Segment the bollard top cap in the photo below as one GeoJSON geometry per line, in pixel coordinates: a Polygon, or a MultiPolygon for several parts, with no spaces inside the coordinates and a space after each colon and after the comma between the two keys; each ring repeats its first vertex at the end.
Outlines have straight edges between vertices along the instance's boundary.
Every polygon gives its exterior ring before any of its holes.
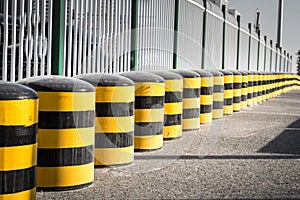
{"type": "Polygon", "coordinates": [[[214,76],[214,77],[221,76],[222,76],[223,78],[224,74],[218,71],[214,70],[206,70],[204,71],[208,72],[214,76]]]}
{"type": "Polygon", "coordinates": [[[220,72],[224,74],[224,76],[232,75],[234,74],[230,71],[226,70],[217,70],[220,72]]]}
{"type": "Polygon", "coordinates": [[[134,82],[127,78],[119,75],[107,74],[102,73],[100,74],[87,74],[76,76],[75,78],[85,81],[91,84],[96,87],[97,86],[134,86],[134,82]]]}
{"type": "Polygon", "coordinates": [[[165,82],[163,78],[157,75],[147,72],[127,72],[119,74],[120,75],[130,79],[134,82],[148,82],[159,83],[163,83],[165,82]]]}
{"type": "Polygon", "coordinates": [[[239,71],[233,70],[228,70],[234,74],[232,75],[241,75],[243,74],[239,71]]]}
{"type": "Polygon", "coordinates": [[[32,89],[23,85],[17,84],[18,83],[13,83],[2,81],[0,81],[0,100],[15,100],[34,99],[38,99],[38,94],[32,89]]]}
{"type": "Polygon", "coordinates": [[[168,70],[174,73],[178,74],[184,78],[201,78],[201,77],[198,73],[188,70],[168,70]]]}
{"type": "Polygon", "coordinates": [[[169,71],[152,71],[150,72],[161,77],[165,79],[166,80],[182,80],[182,77],[179,75],[173,72],[169,71]]]}

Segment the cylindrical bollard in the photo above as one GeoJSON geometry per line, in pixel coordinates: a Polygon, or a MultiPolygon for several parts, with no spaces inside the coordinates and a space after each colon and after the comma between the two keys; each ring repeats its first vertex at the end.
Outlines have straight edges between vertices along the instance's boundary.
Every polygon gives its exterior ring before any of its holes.
{"type": "Polygon", "coordinates": [[[6,200],[11,199],[36,199],[36,178],[37,150],[37,134],[38,112],[38,96],[36,92],[29,88],[18,84],[0,81],[0,199],[6,200]]]}
{"type": "Polygon", "coordinates": [[[38,92],[39,96],[39,113],[38,136],[38,153],[37,176],[37,188],[43,190],[67,190],[81,188],[91,184],[94,179],[94,139],[95,97],[95,91],[93,86],[83,81],[72,78],[67,78],[56,76],[43,77],[31,78],[20,81],[20,83],[29,87],[38,92]]]}
{"type": "Polygon", "coordinates": [[[258,91],[258,83],[259,85],[258,81],[259,79],[258,72],[252,72],[253,74],[253,105],[257,105],[258,101],[257,103],[258,91]]]}
{"type": "Polygon", "coordinates": [[[165,80],[159,76],[150,73],[144,72],[127,72],[121,74],[121,75],[130,79],[134,82],[135,86],[135,109],[134,116],[135,120],[134,137],[134,149],[137,151],[147,151],[159,149],[163,147],[163,133],[164,111],[165,80]]]}
{"type": "Polygon", "coordinates": [[[266,100],[269,100],[270,98],[270,90],[271,86],[270,81],[270,73],[269,72],[265,72],[265,76],[266,90],[266,100]]]}
{"type": "Polygon", "coordinates": [[[276,84],[275,92],[275,96],[279,96],[280,95],[280,91],[281,85],[280,87],[281,83],[280,78],[280,73],[279,72],[275,72],[275,78],[276,76],[275,80],[276,84]]]}
{"type": "Polygon", "coordinates": [[[252,107],[253,105],[253,91],[254,77],[253,73],[249,71],[247,71],[248,77],[247,93],[247,106],[252,107]]]}
{"type": "Polygon", "coordinates": [[[76,78],[87,82],[93,85],[96,90],[96,108],[95,131],[95,149],[94,162],[95,166],[101,166],[122,165],[132,163],[134,160],[134,96],[135,89],[134,84],[130,79],[117,75],[107,74],[87,74],[77,76],[76,78]]]}
{"type": "Polygon", "coordinates": [[[223,114],[224,110],[223,111],[224,101],[224,76],[221,72],[215,71],[207,71],[213,75],[214,82],[213,85],[213,105],[212,118],[215,119],[219,119],[223,118],[223,114]]]}
{"type": "Polygon", "coordinates": [[[271,98],[274,98],[276,95],[276,77],[274,72],[271,72],[271,98]]]}
{"type": "Polygon", "coordinates": [[[248,88],[248,73],[244,71],[239,71],[242,75],[242,82],[241,97],[241,109],[243,109],[247,108],[247,104],[248,88]]]}
{"type": "Polygon", "coordinates": [[[261,72],[257,72],[258,80],[258,85],[257,89],[258,87],[257,91],[258,89],[257,94],[257,102],[258,104],[262,103],[262,87],[263,89],[262,84],[262,77],[263,77],[261,72]]]}
{"type": "Polygon", "coordinates": [[[224,73],[224,105],[223,107],[224,115],[231,115],[233,112],[233,73],[229,71],[223,70],[219,70],[223,75],[224,73]]]}
{"type": "Polygon", "coordinates": [[[173,72],[182,76],[183,78],[183,108],[182,123],[182,127],[183,131],[195,130],[196,129],[200,128],[200,97],[201,79],[200,75],[194,72],[185,70],[170,70],[173,72]]]}
{"type": "Polygon", "coordinates": [[[165,94],[164,115],[164,119],[163,138],[166,140],[180,138],[182,135],[182,107],[183,85],[183,80],[181,76],[176,74],[172,72],[164,71],[153,71],[155,72],[150,72],[164,78],[165,82],[165,94]]]}
{"type": "Polygon", "coordinates": [[[241,109],[241,98],[242,82],[242,74],[240,72],[231,70],[233,71],[229,71],[232,72],[234,77],[233,90],[233,111],[235,112],[239,112],[241,109]]]}
{"type": "Polygon", "coordinates": [[[262,86],[262,102],[265,102],[267,98],[267,90],[266,92],[267,88],[266,74],[265,72],[261,72],[262,86]]]}

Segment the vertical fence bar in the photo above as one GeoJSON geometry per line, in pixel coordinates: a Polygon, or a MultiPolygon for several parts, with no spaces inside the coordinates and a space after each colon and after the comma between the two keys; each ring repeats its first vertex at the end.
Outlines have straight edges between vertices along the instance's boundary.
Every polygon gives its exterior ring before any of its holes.
{"type": "MultiPolygon", "coordinates": [[[[96,72],[96,55],[98,42],[97,39],[97,31],[96,33],[97,25],[97,16],[98,4],[98,0],[94,0],[93,11],[93,19],[92,17],[93,23],[93,38],[92,43],[93,41],[92,56],[92,63],[91,72],[94,73],[96,72]]],[[[99,2],[100,4],[100,1],[99,2]]]]}
{"type": "Polygon", "coordinates": [[[173,69],[177,69],[178,55],[177,56],[178,50],[178,34],[179,18],[179,0],[175,0],[175,10],[174,27],[174,40],[173,57],[173,69]]]}
{"type": "Polygon", "coordinates": [[[250,67],[251,55],[251,39],[252,41],[251,36],[251,23],[248,24],[249,34],[249,45],[248,60],[248,71],[250,71],[250,67]]]}
{"type": "Polygon", "coordinates": [[[270,42],[270,48],[271,46],[270,53],[270,64],[269,68],[270,72],[272,71],[273,57],[273,43],[271,39],[270,42]]]}
{"type": "MultiPolygon", "coordinates": [[[[73,76],[77,75],[78,71],[77,72],[78,66],[77,62],[78,48],[78,40],[79,42],[80,38],[78,38],[78,10],[79,6],[78,4],[78,0],[75,0],[74,10],[75,8],[74,17],[74,31],[72,27],[69,29],[72,29],[72,34],[74,33],[73,41],[74,40],[73,52],[72,69],[73,67],[72,74],[73,76]]],[[[72,10],[68,11],[73,13],[73,11],[72,10]]]]}
{"type": "Polygon", "coordinates": [[[236,69],[237,70],[239,70],[239,60],[240,52],[239,54],[240,50],[240,46],[241,34],[241,17],[239,14],[237,17],[238,28],[237,41],[237,59],[236,66],[237,64],[236,69]]]}
{"type": "Polygon", "coordinates": [[[267,53],[267,36],[264,36],[264,42],[265,46],[264,51],[264,71],[266,71],[266,65],[267,57],[266,59],[267,53]]]}
{"type": "Polygon", "coordinates": [[[46,18],[46,1],[44,0],[42,1],[41,2],[41,36],[39,38],[39,57],[41,61],[40,68],[40,75],[45,75],[45,55],[44,46],[46,43],[45,44],[45,39],[46,33],[45,35],[46,18]]]}
{"type": "Polygon", "coordinates": [[[130,70],[135,71],[137,70],[137,57],[138,39],[138,1],[140,0],[132,0],[131,11],[132,11],[131,22],[131,59],[130,70]]]}
{"type": "Polygon", "coordinates": [[[20,19],[19,42],[20,45],[19,50],[19,61],[18,66],[19,64],[18,71],[18,80],[21,80],[23,77],[23,60],[24,42],[24,37],[25,23],[24,6],[24,1],[21,1],[20,4],[20,11],[19,9],[20,15],[20,19]]]}
{"type": "Polygon", "coordinates": [[[15,73],[16,67],[15,69],[16,52],[16,32],[17,14],[17,2],[18,1],[14,0],[12,2],[12,36],[11,47],[10,45],[11,51],[11,55],[10,76],[10,80],[11,82],[15,82],[15,73]]]}
{"type": "Polygon", "coordinates": [[[52,24],[53,14],[53,0],[49,0],[48,9],[48,40],[47,45],[48,43],[48,47],[47,54],[48,52],[47,61],[47,75],[49,75],[51,74],[52,62],[51,64],[52,54],[52,26],[53,22],[52,24]]]}
{"type": "Polygon", "coordinates": [[[7,63],[8,47],[8,2],[6,1],[4,1],[4,33],[3,50],[3,57],[2,76],[2,80],[6,81],[7,79],[7,63]]]}
{"type": "Polygon", "coordinates": [[[34,38],[33,42],[34,48],[34,76],[38,76],[38,64],[39,66],[38,57],[38,53],[39,31],[39,17],[40,19],[39,12],[39,0],[35,0],[34,3],[35,1],[34,7],[35,5],[34,22],[34,38]]]}

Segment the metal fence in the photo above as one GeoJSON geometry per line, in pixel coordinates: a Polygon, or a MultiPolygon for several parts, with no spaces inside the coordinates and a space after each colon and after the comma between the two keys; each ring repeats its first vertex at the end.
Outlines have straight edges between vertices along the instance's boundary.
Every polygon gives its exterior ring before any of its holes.
{"type": "Polygon", "coordinates": [[[271,43],[261,34],[257,35],[250,26],[246,26],[241,21],[241,17],[234,12],[230,12],[226,7],[215,4],[208,0],[61,0],[1,0],[0,8],[0,79],[14,82],[27,77],[54,74],[70,76],[86,73],[115,73],[133,70],[143,71],[174,68],[183,69],[199,68],[206,69],[235,69],[257,71],[291,71],[292,65],[291,55],[271,43]]]}

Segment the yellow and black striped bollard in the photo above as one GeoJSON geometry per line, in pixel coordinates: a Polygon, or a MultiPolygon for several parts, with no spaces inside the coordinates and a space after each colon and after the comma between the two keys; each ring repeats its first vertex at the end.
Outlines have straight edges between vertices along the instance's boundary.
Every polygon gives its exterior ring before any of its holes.
{"type": "Polygon", "coordinates": [[[248,78],[247,93],[247,105],[248,107],[252,107],[253,105],[253,92],[254,78],[254,74],[252,72],[248,71],[247,70],[248,78]]]}
{"type": "Polygon", "coordinates": [[[208,124],[212,123],[213,100],[213,91],[214,79],[212,74],[206,71],[200,70],[192,70],[197,73],[201,76],[201,83],[200,102],[200,124],[208,124]]]}
{"type": "Polygon", "coordinates": [[[274,72],[271,72],[271,98],[274,98],[276,95],[276,77],[274,72]]]}
{"type": "Polygon", "coordinates": [[[252,72],[253,74],[253,105],[257,105],[258,101],[257,102],[258,98],[257,100],[258,96],[258,88],[259,90],[258,86],[259,82],[258,83],[259,77],[258,72],[252,72]]]}
{"type": "Polygon", "coordinates": [[[127,72],[121,74],[121,75],[130,79],[135,83],[135,109],[134,116],[135,120],[134,135],[134,147],[135,151],[149,151],[159,149],[163,147],[163,133],[164,111],[165,80],[159,76],[150,73],[144,72],[127,72]]]}
{"type": "Polygon", "coordinates": [[[200,97],[201,79],[200,75],[194,72],[185,70],[170,70],[173,72],[182,76],[183,78],[183,108],[182,123],[182,127],[183,131],[195,130],[200,128],[200,97]]]}
{"type": "Polygon", "coordinates": [[[224,105],[223,109],[224,111],[224,115],[229,115],[233,114],[233,79],[233,73],[229,72],[231,71],[223,70],[219,70],[223,75],[224,73],[224,105]]]}
{"type": "Polygon", "coordinates": [[[106,74],[88,74],[76,76],[78,79],[86,81],[94,86],[96,90],[96,108],[95,131],[95,149],[94,162],[95,166],[102,166],[123,165],[131,163],[134,161],[134,104],[135,90],[134,83],[129,79],[118,75],[106,74]]]}
{"type": "Polygon", "coordinates": [[[221,72],[215,71],[207,71],[212,74],[214,79],[213,88],[213,105],[212,118],[215,119],[219,119],[223,118],[224,106],[224,76],[221,72]]]}
{"type": "Polygon", "coordinates": [[[266,90],[266,100],[269,100],[270,98],[270,90],[271,86],[270,81],[270,73],[269,72],[265,72],[265,76],[266,90]]]}
{"type": "Polygon", "coordinates": [[[233,111],[235,112],[239,112],[241,109],[241,98],[242,82],[242,74],[240,72],[232,70],[233,71],[229,71],[232,72],[234,77],[232,78],[234,79],[233,86],[233,111]]]}
{"type": "Polygon", "coordinates": [[[183,86],[183,80],[181,76],[172,72],[166,71],[153,71],[155,72],[150,72],[152,73],[162,77],[165,81],[165,93],[164,116],[164,121],[163,136],[164,140],[167,140],[179,138],[182,136],[182,108],[183,86]]]}
{"type": "Polygon", "coordinates": [[[247,108],[247,104],[248,88],[248,73],[244,71],[240,71],[240,72],[242,75],[242,82],[241,97],[241,109],[243,109],[247,108]]]}
{"type": "Polygon", "coordinates": [[[262,80],[262,102],[265,102],[267,99],[267,90],[266,92],[267,88],[266,73],[265,72],[261,72],[262,80]]]}
{"type": "Polygon", "coordinates": [[[0,81],[0,199],[6,200],[15,199],[36,199],[36,178],[37,150],[37,134],[38,112],[38,96],[36,92],[31,89],[21,85],[17,84],[0,81]]]}
{"type": "Polygon", "coordinates": [[[262,74],[261,72],[257,72],[258,79],[258,83],[257,90],[258,90],[257,93],[257,103],[260,104],[262,103],[262,87],[263,89],[262,84],[262,74]]]}
{"type": "Polygon", "coordinates": [[[94,138],[95,98],[95,90],[93,86],[83,81],[72,78],[68,78],[56,76],[45,77],[29,78],[19,82],[37,91],[39,95],[39,113],[38,136],[38,153],[37,176],[37,187],[41,190],[66,190],[82,188],[92,184],[94,177],[94,138]]]}

